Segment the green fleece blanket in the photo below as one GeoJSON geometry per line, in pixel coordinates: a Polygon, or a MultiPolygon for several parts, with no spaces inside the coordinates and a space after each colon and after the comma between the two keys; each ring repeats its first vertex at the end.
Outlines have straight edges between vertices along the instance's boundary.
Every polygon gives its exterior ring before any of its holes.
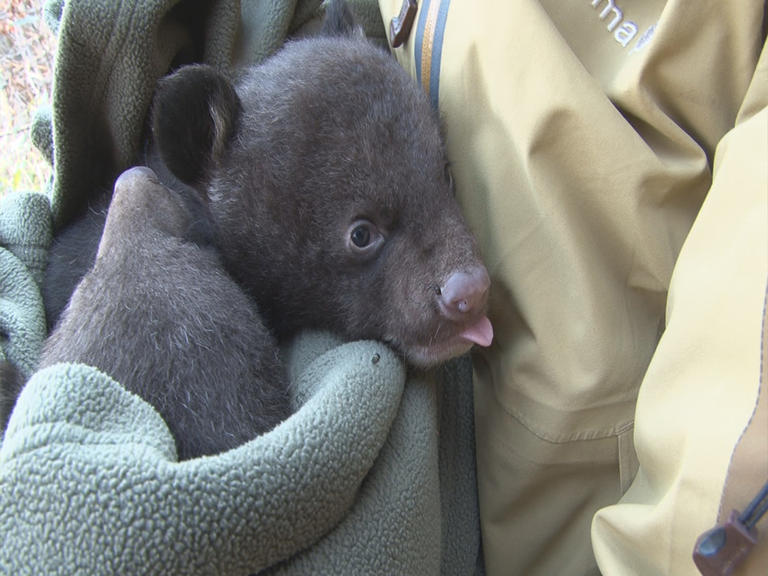
{"type": "MultiPolygon", "coordinates": [[[[472,368],[464,357],[429,375],[409,374],[394,354],[377,342],[343,343],[326,334],[304,333],[285,349],[297,412],[271,432],[225,454],[177,463],[171,433],[154,409],[104,374],[84,365],[58,365],[33,373],[46,330],[39,286],[53,232],[139,156],[149,102],[156,80],[173,65],[200,60],[225,70],[262,59],[317,16],[319,0],[218,0],[207,2],[156,0],[133,2],[59,0],[46,4],[46,12],[59,37],[52,110],[41,113],[33,133],[39,147],[54,160],[54,179],[49,194],[13,194],[0,201],[0,325],[2,352],[29,380],[17,403],[0,447],[0,574],[411,574],[471,574],[481,572],[473,441],[472,368]]],[[[370,36],[385,34],[375,1],[351,2],[370,36]]]]}

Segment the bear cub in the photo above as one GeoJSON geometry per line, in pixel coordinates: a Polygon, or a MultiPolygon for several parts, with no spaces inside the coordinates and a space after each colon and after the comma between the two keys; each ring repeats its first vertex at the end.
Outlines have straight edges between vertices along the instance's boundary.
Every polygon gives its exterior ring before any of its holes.
{"type": "Polygon", "coordinates": [[[485,316],[490,280],[455,199],[438,120],[425,94],[392,56],[370,43],[354,25],[344,2],[330,2],[322,36],[290,42],[272,58],[248,70],[234,83],[208,66],[189,66],[162,80],[155,95],[153,133],[159,158],[173,176],[198,192],[208,208],[217,233],[217,243],[230,273],[253,296],[272,331],[281,339],[303,328],[327,329],[350,339],[378,339],[389,344],[414,366],[429,367],[465,352],[474,344],[487,346],[492,338],[492,326],[485,316]]]}
{"type": "MultiPolygon", "coordinates": [[[[278,359],[274,339],[283,340],[301,329],[329,330],[348,340],[375,339],[387,343],[411,365],[425,369],[468,351],[473,345],[490,346],[493,334],[486,312],[490,280],[454,196],[438,119],[424,93],[391,56],[366,40],[343,1],[331,1],[320,36],[292,41],[260,65],[248,68],[235,81],[204,65],[185,66],[159,82],[152,109],[152,146],[146,162],[154,170],[132,169],[118,179],[102,241],[89,237],[85,242],[99,249],[96,264],[80,284],[47,343],[41,364],[79,360],[99,367],[158,407],[176,436],[181,457],[219,452],[270,428],[287,415],[286,378],[278,359]]],[[[45,278],[48,289],[56,292],[56,264],[45,278]]],[[[53,249],[66,254],[67,241],[53,249]]],[[[93,221],[83,227],[92,235],[93,221]]]]}

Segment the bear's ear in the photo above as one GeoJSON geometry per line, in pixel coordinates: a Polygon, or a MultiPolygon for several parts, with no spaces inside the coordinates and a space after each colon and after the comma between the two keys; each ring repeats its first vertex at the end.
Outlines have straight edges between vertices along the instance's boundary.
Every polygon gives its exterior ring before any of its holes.
{"type": "Polygon", "coordinates": [[[352,12],[345,0],[329,0],[325,5],[325,14],[321,30],[321,34],[327,36],[364,36],[363,28],[356,21],[352,12]]]}
{"type": "Polygon", "coordinates": [[[152,113],[152,128],[154,143],[162,160],[170,171],[183,182],[190,185],[202,184],[211,167],[220,159],[235,132],[241,111],[240,99],[228,79],[211,67],[203,65],[187,66],[160,80],[154,98],[152,113]]]}

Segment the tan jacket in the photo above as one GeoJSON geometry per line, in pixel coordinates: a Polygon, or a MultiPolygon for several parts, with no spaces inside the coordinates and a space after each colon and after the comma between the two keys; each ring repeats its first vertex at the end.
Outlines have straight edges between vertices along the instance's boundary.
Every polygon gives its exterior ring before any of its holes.
{"type": "MultiPolygon", "coordinates": [[[[610,574],[699,574],[691,558],[696,538],[735,508],[742,509],[768,477],[768,407],[760,372],[768,363],[763,342],[768,261],[768,57],[765,50],[764,3],[753,0],[687,2],[683,0],[422,0],[410,36],[394,54],[431,95],[443,118],[458,194],[492,275],[491,317],[497,334],[494,346],[475,355],[477,465],[485,561],[488,574],[553,575],[610,574]]],[[[768,574],[768,543],[764,536],[740,574],[768,574]]],[[[385,25],[400,11],[402,0],[379,0],[385,25]]]]}

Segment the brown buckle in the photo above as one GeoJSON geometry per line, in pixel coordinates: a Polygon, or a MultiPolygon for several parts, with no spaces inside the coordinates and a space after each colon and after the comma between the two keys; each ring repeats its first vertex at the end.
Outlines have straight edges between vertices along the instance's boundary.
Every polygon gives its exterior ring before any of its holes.
{"type": "Polygon", "coordinates": [[[397,48],[406,41],[410,33],[417,11],[417,4],[416,0],[403,0],[400,12],[397,16],[393,17],[390,23],[390,40],[392,48],[397,48]]]}

